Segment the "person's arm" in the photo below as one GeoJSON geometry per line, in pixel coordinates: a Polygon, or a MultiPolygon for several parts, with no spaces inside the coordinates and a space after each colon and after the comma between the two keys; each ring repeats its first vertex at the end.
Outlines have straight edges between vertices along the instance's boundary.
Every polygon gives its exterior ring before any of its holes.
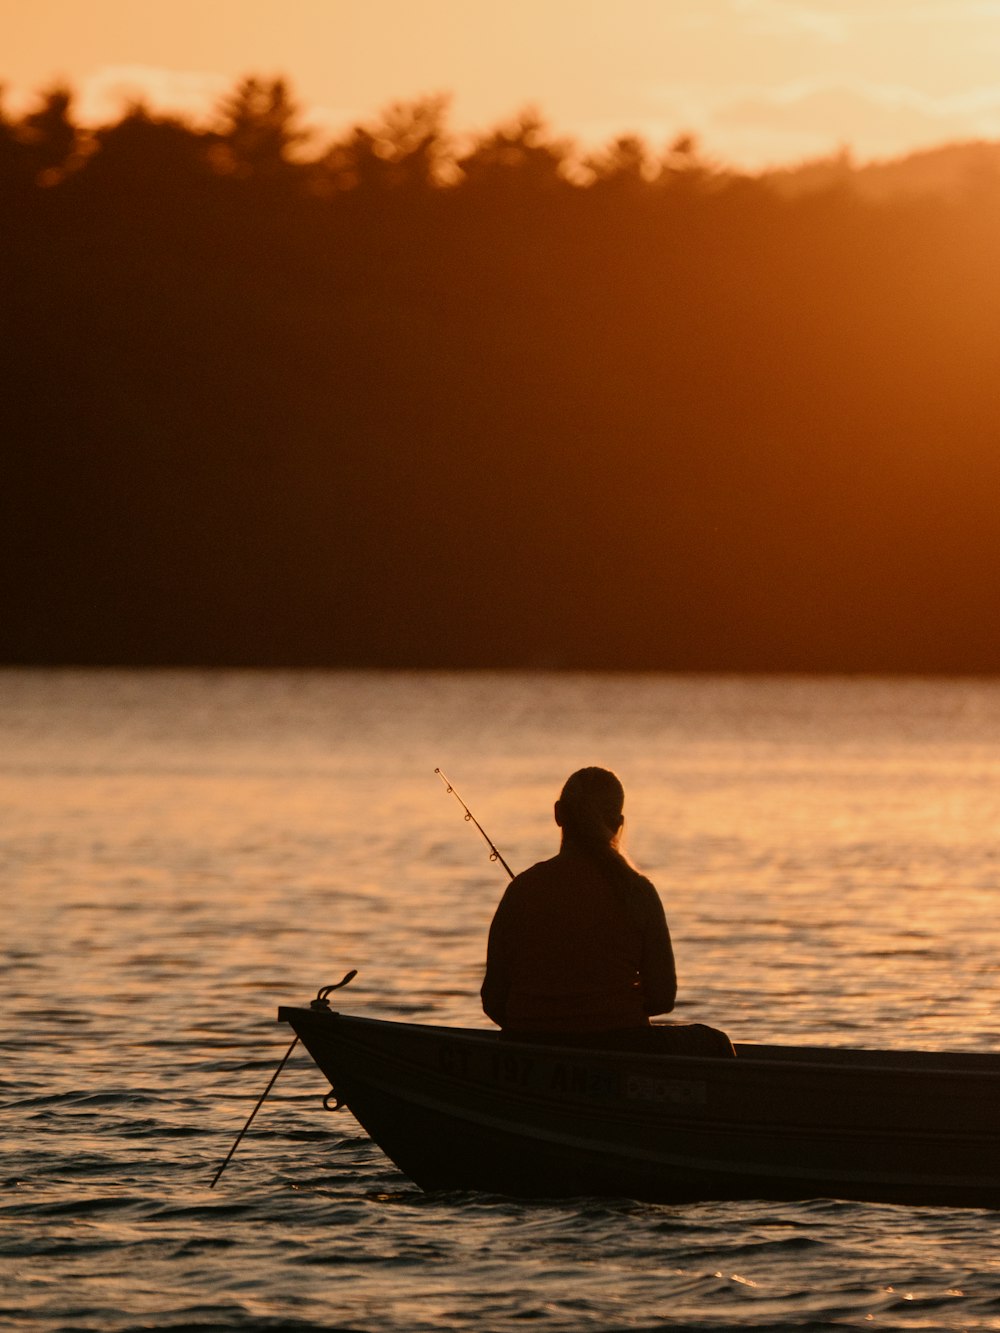
{"type": "Polygon", "coordinates": [[[486,969],[481,989],[482,1007],[487,1016],[499,1026],[503,1027],[506,1015],[507,1000],[511,982],[510,957],[510,904],[507,891],[497,907],[489,930],[486,969]]]}
{"type": "Polygon", "coordinates": [[[676,970],[671,940],[662,904],[654,887],[650,882],[648,914],[643,937],[640,968],[640,979],[643,1007],[647,1016],[670,1012],[675,1006],[677,990],[676,970]]]}

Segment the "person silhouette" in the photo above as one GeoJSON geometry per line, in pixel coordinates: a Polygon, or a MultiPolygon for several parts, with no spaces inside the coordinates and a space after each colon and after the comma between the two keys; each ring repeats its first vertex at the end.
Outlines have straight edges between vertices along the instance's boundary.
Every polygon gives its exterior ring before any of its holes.
{"type": "Polygon", "coordinates": [[[580,768],[567,779],[553,811],[562,835],[559,853],[514,877],[496,909],[489,932],[486,969],[481,991],[483,1010],[502,1030],[502,1036],[524,1040],[662,1050],[683,1054],[734,1055],[727,1034],[705,1025],[650,1024],[650,1016],[669,1013],[676,1003],[677,981],[671,937],[660,898],[653,884],[636,870],[621,850],[624,822],[624,789],[616,774],[602,767],[580,768]]]}

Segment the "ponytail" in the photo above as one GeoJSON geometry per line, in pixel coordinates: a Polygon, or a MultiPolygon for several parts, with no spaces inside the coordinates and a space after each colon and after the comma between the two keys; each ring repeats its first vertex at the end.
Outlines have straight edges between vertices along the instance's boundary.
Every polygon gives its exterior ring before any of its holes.
{"type": "Polygon", "coordinates": [[[556,809],[556,818],[563,831],[564,841],[583,853],[597,865],[616,889],[626,892],[642,879],[620,849],[623,827],[624,789],[618,777],[609,770],[598,767],[588,767],[574,772],[564,784],[556,809]]]}

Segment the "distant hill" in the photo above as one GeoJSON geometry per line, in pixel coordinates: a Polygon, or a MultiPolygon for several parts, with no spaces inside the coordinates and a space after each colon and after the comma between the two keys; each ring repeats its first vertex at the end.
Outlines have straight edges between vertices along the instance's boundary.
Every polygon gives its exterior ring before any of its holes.
{"type": "Polygon", "coordinates": [[[939,196],[960,199],[985,189],[994,189],[1000,177],[1000,143],[993,141],[970,141],[926,149],[898,158],[855,165],[848,151],[787,169],[767,173],[766,178],[780,193],[788,197],[848,186],[864,198],[883,201],[910,196],[939,196]]]}
{"type": "Polygon", "coordinates": [[[31,121],[0,120],[0,222],[4,238],[0,370],[0,662],[949,672],[1000,671],[1000,182],[997,145],[967,143],[855,169],[846,157],[763,178],[716,171],[680,138],[657,170],[638,140],[618,141],[582,183],[537,120],[526,116],[450,158],[437,102],[395,109],[381,129],[360,128],[310,160],[297,153],[294,108],[283,85],[250,80],[234,96],[229,124],[209,133],[135,109],[94,136],[77,132],[66,96],[55,95],[31,121]]]}

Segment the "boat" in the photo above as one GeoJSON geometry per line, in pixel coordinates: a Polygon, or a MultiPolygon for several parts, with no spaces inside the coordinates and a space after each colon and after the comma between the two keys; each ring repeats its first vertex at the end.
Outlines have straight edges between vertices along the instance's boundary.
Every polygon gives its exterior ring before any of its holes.
{"type": "Polygon", "coordinates": [[[662,1203],[711,1200],[828,1198],[900,1204],[1000,1208],[1000,1055],[736,1043],[737,1058],[658,1054],[509,1040],[494,1031],[390,1021],[336,1012],[319,996],[309,1008],[281,1007],[278,1019],[289,1024],[331,1084],[327,1107],[346,1107],[376,1144],[423,1191],[478,1191],[524,1198],[607,1196],[662,1203]]]}

